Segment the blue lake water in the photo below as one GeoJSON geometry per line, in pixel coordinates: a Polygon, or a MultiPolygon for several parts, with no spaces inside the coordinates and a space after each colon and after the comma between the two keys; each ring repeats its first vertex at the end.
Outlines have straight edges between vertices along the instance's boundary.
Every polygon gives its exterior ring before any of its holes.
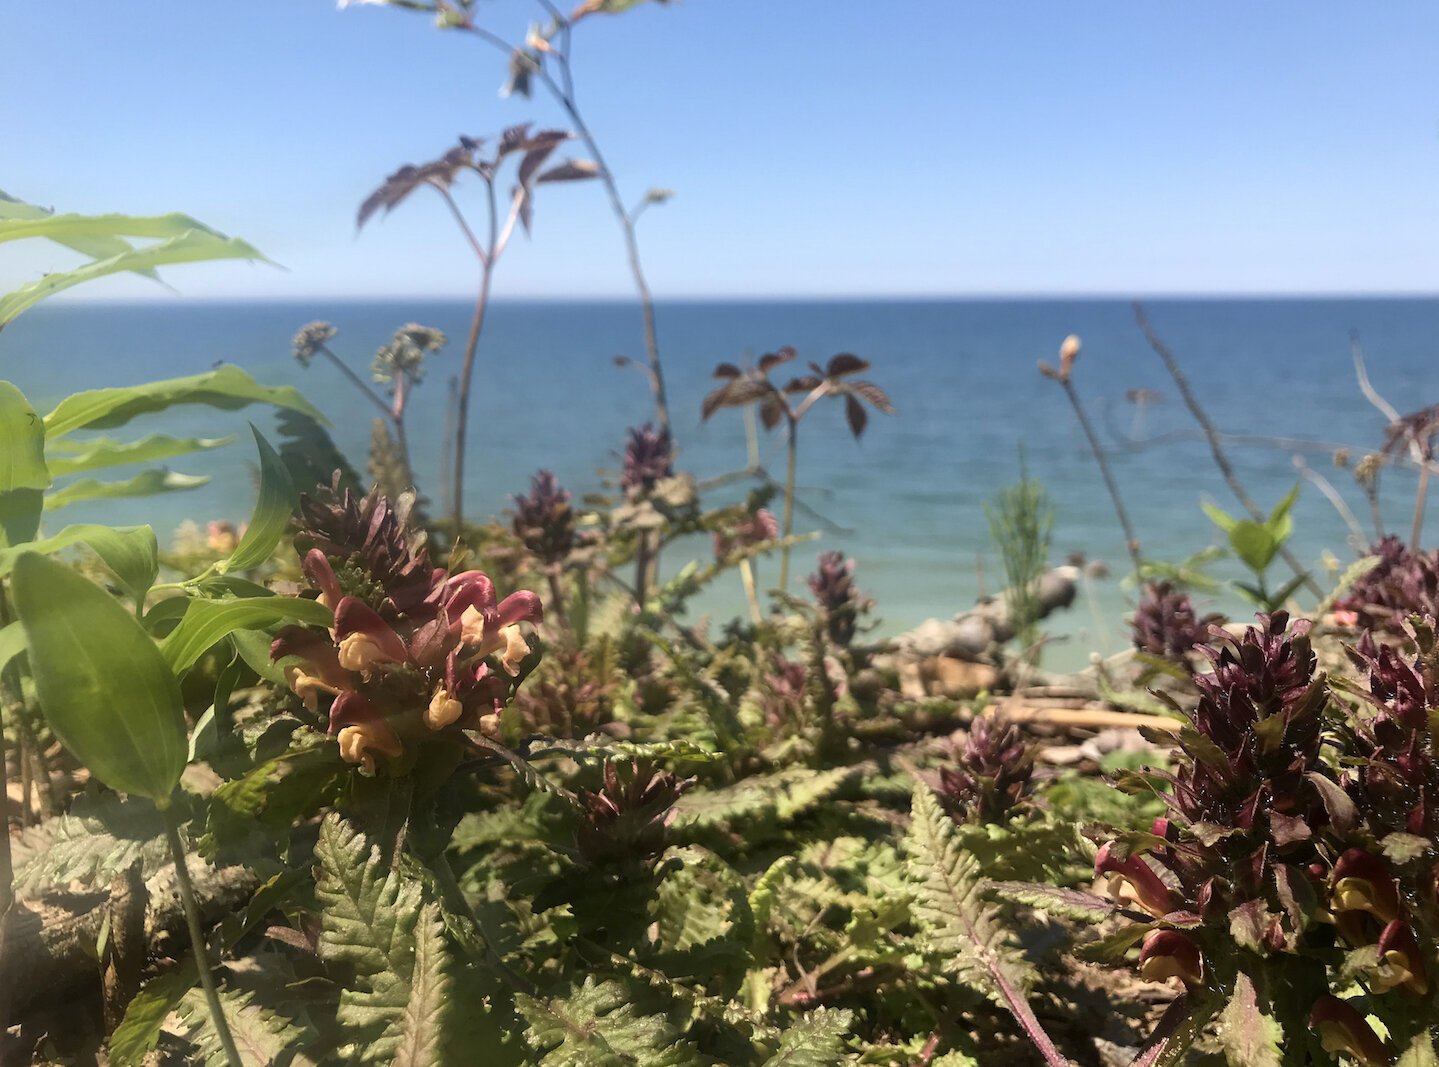
{"type": "MultiPolygon", "coordinates": [[[[1116,300],[951,300],[903,302],[662,302],[658,325],[682,465],[704,478],[743,466],[746,442],[739,413],[724,410],[706,425],[698,415],[713,366],[793,344],[805,360],[850,350],[874,361],[869,377],[889,391],[899,414],[874,416],[862,441],[850,440],[839,404],[821,405],[803,425],[799,471],[803,500],[837,526],[797,555],[796,586],[820,547],[838,547],[856,559],[858,584],[878,599],[883,633],[960,610],[1001,584],[1002,568],[984,519],[983,502],[1017,476],[1021,441],[1031,473],[1046,483],[1056,508],[1053,559],[1078,551],[1112,564],[1115,573],[1051,628],[1066,638],[1049,662],[1074,666],[1089,649],[1116,651],[1123,637],[1125,550],[1099,474],[1061,390],[1035,371],[1069,332],[1084,338],[1074,381],[1102,433],[1146,553],[1176,559],[1220,539],[1198,504],[1203,497],[1237,510],[1164,369],[1136,327],[1128,303],[1116,300]],[[1160,394],[1142,410],[1125,398],[1135,388],[1160,394]],[[1164,442],[1136,449],[1125,443],[1135,433],[1164,442]]],[[[400,324],[416,321],[442,329],[452,338],[414,398],[410,420],[415,465],[436,498],[448,379],[456,371],[470,313],[467,303],[294,302],[209,304],[178,300],[146,305],[70,304],[36,308],[0,334],[0,369],[44,411],[69,391],[196,373],[228,360],[267,384],[296,384],[333,421],[336,442],[362,467],[373,410],[323,361],[303,369],[290,358],[290,338],[308,320],[330,319],[341,331],[333,346],[364,376],[373,353],[400,324]]],[[[1150,301],[1147,309],[1220,429],[1228,433],[1300,438],[1351,446],[1357,455],[1380,446],[1385,422],[1355,387],[1348,335],[1360,331],[1375,386],[1405,413],[1439,401],[1439,299],[1199,299],[1150,301]]],[[[601,488],[597,467],[615,468],[625,429],[653,414],[648,388],[639,373],[614,366],[614,355],[644,356],[636,306],[619,303],[502,303],[493,308],[479,354],[468,465],[468,514],[495,513],[540,467],[549,467],[578,495],[601,488]]],[[[244,518],[251,499],[252,449],[243,438],[229,449],[173,461],[176,471],[213,475],[210,485],[183,494],[63,508],[47,519],[49,529],[74,521],[151,522],[164,542],[182,519],[244,518]]],[[[1326,550],[1346,562],[1354,556],[1344,521],[1318,491],[1306,483],[1296,509],[1295,552],[1317,569],[1326,550]]],[[[1235,445],[1231,457],[1250,493],[1267,508],[1295,483],[1294,448],[1235,445]]],[[[234,414],[191,408],[131,428],[211,436],[244,431],[246,417],[270,433],[274,416],[258,407],[234,414]]],[[[1364,497],[1323,446],[1304,453],[1368,526],[1364,497]]],[[[1395,471],[1385,477],[1386,519],[1407,533],[1415,478],[1395,471]]],[[[701,606],[718,614],[741,609],[737,580],[701,606]]],[[[762,458],[773,471],[783,468],[782,440],[767,439],[762,458]]]]}

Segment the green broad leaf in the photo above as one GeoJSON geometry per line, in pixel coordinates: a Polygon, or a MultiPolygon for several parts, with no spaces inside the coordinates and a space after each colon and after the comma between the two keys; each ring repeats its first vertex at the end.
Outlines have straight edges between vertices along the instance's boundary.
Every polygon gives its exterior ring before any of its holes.
{"type": "Polygon", "coordinates": [[[1256,574],[1265,571],[1278,551],[1281,543],[1267,526],[1246,519],[1235,522],[1228,532],[1230,544],[1237,557],[1256,574]]]}
{"type": "Polygon", "coordinates": [[[48,489],[52,481],[51,473],[47,468],[45,456],[44,425],[22,392],[9,381],[0,381],[0,494],[17,489],[48,489]]]}
{"type": "Polygon", "coordinates": [[[10,574],[18,558],[27,551],[50,555],[76,544],[86,544],[113,573],[138,606],[142,604],[158,573],[158,548],[155,535],[151,526],[113,527],[96,524],[74,524],[66,527],[53,536],[16,548],[0,550],[0,579],[10,574]]]}
{"type": "Polygon", "coordinates": [[[1217,1036],[1230,1067],[1281,1067],[1284,1061],[1283,1042],[1285,1037],[1282,1027],[1260,1004],[1254,985],[1248,976],[1242,972],[1236,978],[1233,994],[1220,1015],[1217,1036]]]}
{"type": "Polygon", "coordinates": [[[105,482],[94,479],[82,479],[44,497],[44,509],[54,510],[82,502],[100,499],[113,499],[155,495],[164,493],[191,490],[207,484],[211,479],[207,476],[193,476],[156,468],[143,472],[125,481],[105,482]]]}
{"type": "Polygon", "coordinates": [[[19,621],[11,623],[0,629],[0,671],[3,671],[10,661],[25,650],[27,646],[26,635],[19,621]]]}
{"type": "Polygon", "coordinates": [[[329,423],[294,387],[263,387],[238,367],[227,365],[205,373],[136,386],[95,390],[74,394],[61,402],[44,420],[45,436],[52,439],[82,428],[105,429],[121,426],[140,416],[161,411],[179,404],[201,404],[225,410],[238,410],[252,403],[261,403],[304,413],[324,425],[329,423]]]}
{"type": "Polygon", "coordinates": [[[159,216],[51,214],[35,209],[38,213],[30,218],[0,218],[0,242],[26,238],[45,238],[62,243],[73,241],[133,237],[149,239],[167,239],[184,235],[188,231],[198,231],[222,240],[224,236],[186,215],[175,213],[159,216]]]}
{"type": "Polygon", "coordinates": [[[1280,541],[1286,540],[1292,530],[1291,510],[1297,499],[1300,491],[1301,483],[1297,481],[1289,492],[1274,508],[1267,519],[1266,524],[1280,541]]]}
{"type": "Polygon", "coordinates": [[[128,1004],[124,1018],[111,1036],[109,1044],[109,1060],[114,1067],[139,1067],[147,1062],[147,1055],[154,1049],[165,1021],[178,1006],[186,994],[198,981],[198,974],[192,955],[188,955],[179,970],[152,979],[128,1004]]]}
{"type": "Polygon", "coordinates": [[[295,623],[326,626],[333,626],[333,612],[316,601],[289,597],[271,596],[232,600],[191,600],[179,622],[160,644],[160,652],[172,671],[179,675],[190,667],[211,647],[237,630],[265,629],[280,623],[295,623]]]}
{"type": "Polygon", "coordinates": [[[836,1064],[854,1061],[854,1056],[846,1054],[844,1039],[853,1023],[853,1013],[847,1010],[821,1008],[798,1017],[782,1034],[779,1046],[774,1055],[764,1061],[764,1067],[831,1067],[836,1064]]]}
{"type": "Polygon", "coordinates": [[[187,740],[178,680],[138,621],[112,597],[68,566],[36,553],[26,553],[15,563],[12,579],[12,599],[29,644],[28,655],[41,707],[56,736],[103,782],[115,789],[147,797],[166,806],[186,764],[187,740]]]}
{"type": "Polygon", "coordinates": [[[284,671],[281,665],[273,661],[270,657],[271,638],[265,631],[250,629],[240,629],[232,632],[229,636],[241,660],[260,677],[275,685],[283,687],[287,685],[284,671]]]}
{"type": "Polygon", "coordinates": [[[70,441],[61,439],[52,443],[48,460],[52,475],[56,477],[134,463],[146,463],[224,447],[236,439],[232,436],[217,438],[178,438],[163,434],[153,434],[131,443],[106,439],[88,441],[70,441]]]}
{"type": "Polygon", "coordinates": [[[95,260],[71,271],[51,273],[0,298],[0,328],[12,321],[22,312],[63,290],[116,273],[141,272],[179,263],[240,259],[269,262],[260,252],[241,239],[229,238],[207,229],[191,229],[147,247],[127,249],[104,259],[95,260]]]}
{"type": "Polygon", "coordinates": [[[230,558],[219,565],[221,573],[247,570],[268,560],[283,534],[296,506],[297,495],[286,466],[274,449],[252,425],[252,429],[260,457],[260,484],[257,502],[245,533],[230,558]]]}
{"type": "Polygon", "coordinates": [[[620,981],[589,976],[567,995],[544,999],[516,993],[515,1003],[529,1025],[525,1033],[526,1040],[539,1055],[533,1062],[545,1067],[557,1067],[643,1064],[647,1067],[688,1067],[698,1061],[695,1048],[680,1036],[662,1015],[642,1016],[637,1013],[631,994],[620,981]]]}
{"type": "Polygon", "coordinates": [[[1227,533],[1231,531],[1238,521],[1215,505],[1207,501],[1201,501],[1200,507],[1204,512],[1219,528],[1227,533]]]}
{"type": "Polygon", "coordinates": [[[0,381],[0,546],[21,544],[33,539],[39,526],[43,492],[51,486],[52,476],[46,465],[43,424],[22,392],[9,381],[0,381]]]}
{"type": "MultiPolygon", "coordinates": [[[[90,259],[104,259],[133,249],[133,244],[121,237],[109,235],[104,231],[97,233],[71,232],[46,235],[49,239],[90,259]]],[[[0,191],[0,220],[22,222],[46,219],[54,215],[54,211],[17,200],[0,191]]],[[[159,280],[158,274],[151,268],[135,272],[155,280],[159,280]]]]}

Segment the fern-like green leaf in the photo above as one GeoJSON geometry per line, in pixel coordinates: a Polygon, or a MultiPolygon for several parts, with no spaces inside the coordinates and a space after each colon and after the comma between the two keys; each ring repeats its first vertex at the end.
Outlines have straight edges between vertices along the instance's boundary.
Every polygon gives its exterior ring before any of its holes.
{"type": "Polygon", "coordinates": [[[636,1012],[627,988],[616,980],[598,981],[591,976],[567,997],[540,998],[517,994],[515,1002],[529,1023],[525,1036],[534,1050],[542,1055],[537,1062],[544,1067],[624,1067],[631,1064],[647,1067],[689,1067],[696,1062],[696,1050],[682,1039],[661,1015],[641,1016],[636,1012]]]}
{"type": "Polygon", "coordinates": [[[577,758],[604,759],[614,762],[665,761],[700,763],[712,763],[723,759],[723,755],[703,748],[684,738],[642,743],[614,739],[602,734],[592,734],[580,740],[558,739],[547,741],[542,748],[533,749],[528,753],[531,759],[556,754],[577,758]]]}
{"type": "Polygon", "coordinates": [[[450,977],[447,973],[448,953],[438,904],[430,903],[422,909],[415,932],[416,943],[409,999],[404,1012],[402,1039],[394,1060],[396,1067],[431,1067],[441,1062],[449,1010],[450,977]]]}
{"type": "Polygon", "coordinates": [[[914,792],[911,825],[905,842],[910,856],[910,875],[916,886],[915,914],[929,948],[954,962],[959,980],[1004,1005],[1011,995],[1022,995],[1033,980],[1033,973],[1000,924],[997,908],[983,898],[983,881],[974,858],[962,850],[957,843],[951,819],[942,811],[930,790],[921,783],[914,792]]]}
{"type": "Polygon", "coordinates": [[[777,1052],[764,1062],[764,1067],[832,1067],[832,1065],[854,1061],[854,1056],[845,1054],[844,1037],[852,1025],[853,1013],[847,1010],[820,1008],[801,1017],[790,1027],[783,1032],[777,1052]]]}
{"type": "MultiPolygon", "coordinates": [[[[314,1032],[279,1014],[266,1010],[255,1002],[254,994],[221,989],[219,996],[225,1018],[243,1062],[247,1065],[268,1065],[283,1064],[294,1067],[316,1062],[301,1052],[317,1038],[314,1032]]],[[[197,1048],[197,1061],[208,1067],[228,1067],[229,1061],[217,1035],[203,993],[193,988],[181,1001],[178,1010],[183,1029],[182,1036],[197,1048]]]]}
{"type": "Polygon", "coordinates": [[[171,860],[162,817],[150,801],[135,797],[123,800],[114,792],[77,799],[70,813],[43,822],[25,831],[14,845],[15,889],[20,896],[30,896],[81,881],[89,888],[106,888],[114,875],[140,862],[142,878],[149,878],[171,860]]]}
{"type": "Polygon", "coordinates": [[[323,821],[315,853],[322,870],[315,891],[324,913],[318,952],[342,986],[336,1020],[345,1028],[350,1044],[339,1053],[346,1062],[358,1064],[391,1064],[404,1051],[408,1055],[439,1047],[441,1014],[435,1004],[444,1000],[444,953],[435,910],[422,908],[420,883],[403,879],[399,871],[385,867],[378,848],[369,848],[364,837],[333,813],[323,821]]]}
{"type": "Polygon", "coordinates": [[[749,778],[726,788],[696,791],[682,796],[677,805],[676,830],[705,829],[743,822],[747,828],[754,822],[770,819],[787,822],[817,807],[836,793],[857,773],[855,769],[842,767],[819,771],[804,767],[791,767],[765,775],[749,778]]]}

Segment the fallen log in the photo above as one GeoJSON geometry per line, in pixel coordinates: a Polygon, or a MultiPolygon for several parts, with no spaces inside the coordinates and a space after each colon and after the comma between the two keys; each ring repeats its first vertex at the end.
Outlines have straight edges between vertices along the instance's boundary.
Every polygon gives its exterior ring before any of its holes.
{"type": "MultiPolygon", "coordinates": [[[[128,889],[122,878],[109,890],[85,892],[52,892],[31,900],[17,900],[0,922],[0,989],[9,992],[8,1018],[0,1018],[0,1031],[32,1005],[62,997],[85,985],[99,985],[102,969],[95,952],[106,915],[125,911],[126,901],[119,899],[130,892],[142,892],[147,902],[144,913],[144,941],[151,954],[163,937],[175,938],[181,945],[188,940],[183,909],[177,890],[174,865],[170,863],[144,882],[128,889]]],[[[214,923],[243,905],[260,885],[257,874],[241,866],[213,867],[198,856],[190,856],[187,863],[204,923],[214,923]]]]}
{"type": "MultiPolygon", "coordinates": [[[[913,662],[939,657],[972,661],[979,660],[1016,635],[1007,596],[1001,594],[981,601],[976,607],[960,613],[948,620],[930,619],[891,640],[889,650],[897,662],[913,662]]],[[[1035,592],[1038,617],[1043,618],[1057,610],[1069,607],[1075,601],[1081,570],[1074,566],[1061,566],[1049,570],[1037,580],[1035,592]]]]}

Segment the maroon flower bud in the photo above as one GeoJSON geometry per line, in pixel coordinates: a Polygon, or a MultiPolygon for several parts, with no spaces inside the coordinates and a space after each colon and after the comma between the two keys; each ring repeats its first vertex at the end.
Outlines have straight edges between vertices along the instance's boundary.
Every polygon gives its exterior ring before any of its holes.
{"type": "Polygon", "coordinates": [[[626,491],[634,490],[647,492],[653,489],[656,482],[672,476],[674,454],[672,440],[668,429],[655,430],[652,425],[647,423],[643,427],[629,429],[629,438],[624,455],[621,485],[626,491]]]}
{"type": "Polygon", "coordinates": [[[1223,615],[1212,614],[1199,619],[1187,593],[1176,590],[1166,581],[1147,584],[1132,623],[1132,640],[1135,648],[1150,655],[1184,665],[1187,654],[1208,640],[1210,628],[1223,622],[1223,615]]]}
{"type": "Polygon", "coordinates": [[[1140,975],[1147,981],[1161,981],[1178,976],[1188,988],[1195,988],[1202,984],[1204,975],[1203,960],[1198,948],[1190,938],[1177,930],[1162,929],[1150,931],[1145,937],[1140,951],[1140,975]]]}
{"type": "Polygon", "coordinates": [[[1363,1015],[1347,1002],[1331,995],[1324,995],[1316,1001],[1310,1015],[1310,1026],[1318,1033],[1325,1051],[1335,1054],[1344,1053],[1354,1058],[1363,1067],[1387,1067],[1391,1061],[1387,1047],[1377,1036],[1363,1015]]]}
{"type": "Polygon", "coordinates": [[[939,790],[942,802],[956,820],[963,822],[972,818],[979,822],[998,825],[1008,821],[1017,806],[1029,792],[1035,753],[1018,727],[999,716],[976,718],[971,724],[965,743],[956,760],[956,767],[941,769],[939,790]]]}
{"type": "Polygon", "coordinates": [[[571,494],[560,487],[552,472],[542,469],[532,479],[529,494],[515,496],[512,529],[530,553],[543,564],[555,567],[563,562],[574,548],[576,536],[574,513],[570,503],[571,494]]]}
{"type": "Polygon", "coordinates": [[[576,846],[582,857],[593,866],[624,864],[648,865],[663,852],[667,843],[667,829],[676,816],[674,805],[690,782],[678,779],[671,773],[646,764],[631,765],[623,769],[607,760],[604,767],[604,783],[599,791],[579,790],[579,800],[584,813],[576,834],[576,846]]]}
{"type": "Polygon", "coordinates": [[[818,556],[818,571],[808,578],[809,587],[823,613],[830,639],[842,647],[849,645],[855,634],[860,614],[872,607],[873,601],[863,595],[853,584],[854,561],[845,559],[839,551],[827,551],[818,556]]]}

